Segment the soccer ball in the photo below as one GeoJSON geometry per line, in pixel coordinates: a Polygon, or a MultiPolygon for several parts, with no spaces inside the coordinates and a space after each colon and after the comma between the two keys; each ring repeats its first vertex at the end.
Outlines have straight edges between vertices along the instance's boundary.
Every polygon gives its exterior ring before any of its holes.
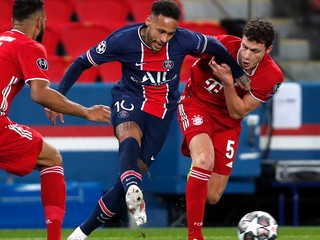
{"type": "Polygon", "coordinates": [[[277,223],[273,217],[268,213],[261,211],[256,211],[249,213],[242,217],[238,224],[238,239],[241,240],[275,240],[277,237],[277,231],[278,227],[277,223]]]}

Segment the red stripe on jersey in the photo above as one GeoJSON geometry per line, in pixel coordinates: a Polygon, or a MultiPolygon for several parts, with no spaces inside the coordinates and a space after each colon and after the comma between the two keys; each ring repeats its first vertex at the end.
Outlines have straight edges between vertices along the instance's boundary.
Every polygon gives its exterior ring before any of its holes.
{"type": "Polygon", "coordinates": [[[164,63],[167,59],[168,61],[168,44],[166,44],[160,51],[156,51],[156,52],[151,50],[144,45],[143,46],[142,65],[142,70],[147,71],[152,71],[165,72],[168,70],[164,67],[164,63]]]}
{"type": "Polygon", "coordinates": [[[143,87],[144,95],[145,100],[142,105],[141,110],[152,115],[156,116],[163,119],[167,110],[166,105],[168,102],[168,96],[169,88],[168,84],[163,84],[165,85],[157,86],[148,86],[144,85],[143,87]]]}

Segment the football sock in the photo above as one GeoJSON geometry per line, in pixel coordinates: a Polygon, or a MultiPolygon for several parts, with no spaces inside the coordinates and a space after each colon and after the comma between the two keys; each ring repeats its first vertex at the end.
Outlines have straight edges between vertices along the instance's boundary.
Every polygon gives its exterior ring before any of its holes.
{"type": "Polygon", "coordinates": [[[46,223],[47,233],[47,240],[61,240],[61,236],[62,224],[65,213],[66,203],[66,184],[64,178],[63,167],[59,166],[55,166],[46,168],[40,172],[41,190],[41,195],[42,203],[44,207],[46,223]]]}
{"type": "Polygon", "coordinates": [[[119,177],[115,185],[99,199],[98,203],[95,209],[92,213],[87,219],[84,223],[82,223],[80,227],[83,233],[88,236],[93,231],[97,228],[106,223],[106,221],[112,218],[118,212],[125,207],[125,193],[123,189],[122,184],[119,177]]]}
{"type": "Polygon", "coordinates": [[[120,144],[119,148],[120,162],[120,178],[125,191],[126,193],[129,187],[129,186],[133,184],[139,186],[139,188],[142,180],[142,177],[141,172],[138,166],[138,160],[141,149],[141,148],[137,140],[131,137],[124,139],[120,144]]]}
{"type": "Polygon", "coordinates": [[[188,233],[188,239],[192,239],[203,240],[202,230],[204,214],[206,199],[208,188],[208,181],[211,175],[211,171],[200,168],[193,166],[187,183],[186,190],[186,205],[187,211],[188,233]]]}

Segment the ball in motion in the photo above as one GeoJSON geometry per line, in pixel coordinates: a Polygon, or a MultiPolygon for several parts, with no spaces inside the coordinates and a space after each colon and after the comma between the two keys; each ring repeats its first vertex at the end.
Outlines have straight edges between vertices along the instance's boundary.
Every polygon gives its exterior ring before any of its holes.
{"type": "Polygon", "coordinates": [[[238,239],[241,240],[275,240],[277,237],[277,232],[278,226],[276,220],[268,213],[261,211],[255,211],[250,213],[249,213],[242,217],[238,224],[238,239]]]}

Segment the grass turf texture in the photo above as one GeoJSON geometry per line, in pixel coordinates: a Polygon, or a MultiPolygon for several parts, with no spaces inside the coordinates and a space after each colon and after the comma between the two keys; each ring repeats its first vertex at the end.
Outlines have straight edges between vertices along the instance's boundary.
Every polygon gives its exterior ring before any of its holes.
{"type": "MultiPolygon", "coordinates": [[[[94,231],[87,240],[121,240],[125,239],[130,240],[144,240],[142,239],[151,240],[183,240],[187,239],[187,228],[140,228],[136,229],[120,228],[102,228],[94,231]]],[[[311,239],[313,240],[320,239],[320,226],[318,227],[280,227],[278,231],[278,240],[298,240],[311,239]]],[[[11,230],[0,230],[0,239],[13,240],[23,239],[24,240],[46,240],[46,234],[45,230],[31,229],[33,230],[21,229],[13,229],[11,230]]],[[[204,228],[204,235],[206,240],[237,240],[237,229],[234,227],[223,227],[221,228],[204,228]]],[[[68,235],[74,230],[66,228],[63,232],[63,239],[67,239],[68,235]]]]}

